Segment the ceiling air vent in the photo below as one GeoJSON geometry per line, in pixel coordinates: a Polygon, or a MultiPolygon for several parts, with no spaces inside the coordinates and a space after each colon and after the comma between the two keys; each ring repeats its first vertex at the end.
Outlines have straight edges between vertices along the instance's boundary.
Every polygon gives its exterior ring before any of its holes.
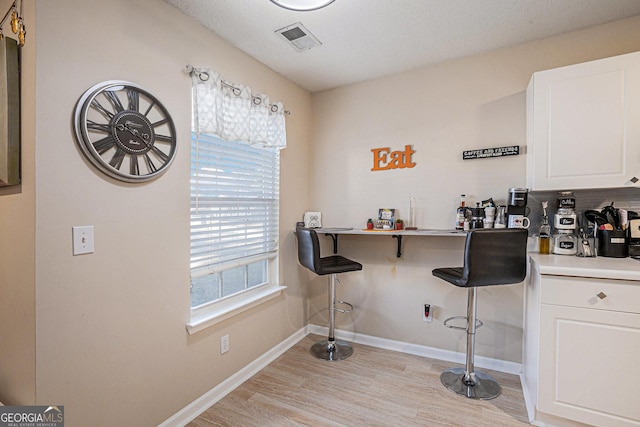
{"type": "Polygon", "coordinates": [[[280,29],[274,32],[280,35],[293,46],[296,50],[300,51],[307,50],[322,44],[313,34],[300,23],[299,22],[280,29]]]}

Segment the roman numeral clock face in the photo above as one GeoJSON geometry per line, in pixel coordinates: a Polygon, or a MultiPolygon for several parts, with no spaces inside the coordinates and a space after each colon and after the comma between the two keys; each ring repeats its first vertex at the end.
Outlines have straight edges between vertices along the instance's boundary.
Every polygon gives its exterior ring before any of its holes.
{"type": "Polygon", "coordinates": [[[123,81],[107,81],[96,85],[86,91],[77,103],[74,116],[74,125],[77,142],[85,155],[98,169],[115,179],[127,182],[144,182],[158,177],[168,168],[176,154],[176,141],[174,125],[168,112],[155,97],[135,83],[123,81]]]}

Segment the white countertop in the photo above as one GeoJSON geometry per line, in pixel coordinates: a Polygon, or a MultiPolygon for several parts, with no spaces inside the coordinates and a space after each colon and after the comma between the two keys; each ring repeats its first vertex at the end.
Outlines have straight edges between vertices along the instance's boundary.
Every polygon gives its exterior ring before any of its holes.
{"type": "Polygon", "coordinates": [[[458,236],[463,237],[467,234],[465,231],[452,229],[430,229],[404,230],[388,230],[372,229],[374,230],[340,227],[324,227],[314,229],[318,233],[338,234],[353,235],[383,235],[422,236],[458,236]]]}
{"type": "Polygon", "coordinates": [[[540,273],[544,275],[553,275],[597,278],[640,281],[640,261],[630,258],[591,257],[591,258],[563,255],[542,255],[538,253],[530,253],[531,260],[536,266],[540,273]]]}

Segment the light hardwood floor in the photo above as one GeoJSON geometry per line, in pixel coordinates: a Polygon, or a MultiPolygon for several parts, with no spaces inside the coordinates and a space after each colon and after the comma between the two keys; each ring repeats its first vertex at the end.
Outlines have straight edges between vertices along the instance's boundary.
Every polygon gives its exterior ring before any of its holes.
{"type": "Polygon", "coordinates": [[[310,334],[265,368],[191,422],[187,427],[231,426],[235,427],[268,426],[403,426],[459,426],[463,427],[528,426],[527,417],[519,377],[487,370],[502,385],[502,394],[496,399],[485,401],[471,400],[450,392],[441,385],[439,377],[441,371],[453,365],[447,362],[361,345],[354,344],[354,353],[349,359],[333,362],[315,359],[308,351],[312,343],[322,338],[310,334]]]}

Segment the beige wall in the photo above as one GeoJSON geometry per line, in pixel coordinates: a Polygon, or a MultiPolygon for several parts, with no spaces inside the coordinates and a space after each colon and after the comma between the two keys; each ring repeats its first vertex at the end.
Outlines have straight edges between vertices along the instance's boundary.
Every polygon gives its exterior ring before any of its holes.
{"type": "MultiPolygon", "coordinates": [[[[326,92],[311,96],[158,0],[40,1],[25,2],[29,42],[23,53],[23,185],[16,190],[0,190],[0,339],[0,399],[10,404],[64,404],[68,426],[156,425],[184,407],[310,321],[326,325],[326,282],[302,271],[295,261],[295,244],[290,230],[306,209],[322,210],[325,224],[359,226],[381,206],[406,209],[409,191],[417,197],[421,227],[450,227],[458,193],[466,192],[471,200],[492,196],[504,200],[507,187],[524,184],[524,157],[461,163],[459,159],[462,149],[524,143],[524,91],[532,71],[640,49],[640,18],[326,92]],[[282,152],[281,282],[289,287],[286,295],[190,337],[184,329],[188,316],[188,207],[190,82],[183,70],[186,64],[212,67],[230,80],[245,83],[283,101],[293,115],[287,119],[288,148],[282,152]],[[76,100],[92,84],[111,79],[132,80],[154,93],[171,112],[180,138],[177,159],[166,174],[151,183],[136,185],[121,184],[100,174],[84,159],[73,138],[71,119],[76,100]],[[416,169],[371,173],[371,147],[414,145],[416,169]],[[95,254],[71,257],[71,226],[95,225],[95,254]],[[219,336],[231,335],[231,352],[219,356],[219,336]],[[383,105],[370,101],[384,95],[383,105]]],[[[430,277],[432,267],[453,264],[460,258],[460,239],[405,239],[403,258],[395,259],[395,240],[365,237],[341,239],[341,251],[365,263],[364,272],[345,275],[340,292],[357,307],[350,317],[338,316],[342,328],[364,334],[463,351],[462,337],[440,325],[444,317],[464,311],[464,294],[430,277]],[[417,317],[423,301],[436,305],[436,321],[426,325],[417,317]]],[[[520,361],[521,288],[511,286],[481,291],[480,313],[487,326],[479,333],[477,353],[506,360],[520,361]]]]}
{"type": "MultiPolygon", "coordinates": [[[[491,198],[504,205],[510,187],[525,186],[525,156],[462,161],[462,151],[470,149],[517,145],[525,149],[525,89],[534,71],[640,50],[640,17],[551,38],[487,53],[320,93],[313,94],[313,164],[310,208],[322,211],[324,225],[363,228],[367,218],[375,216],[380,207],[398,208],[402,218],[406,218],[410,193],[417,199],[417,225],[422,228],[453,228],[455,211],[461,193],[466,193],[468,203],[491,198]],[[371,171],[373,164],[372,148],[389,147],[393,150],[403,150],[406,144],[413,146],[415,167],[385,171],[371,171]]],[[[338,315],[338,326],[344,330],[411,343],[464,352],[465,342],[464,334],[443,327],[442,322],[447,317],[466,313],[466,292],[431,276],[432,268],[460,265],[463,238],[404,238],[402,258],[395,258],[395,241],[389,236],[340,237],[340,253],[364,262],[363,272],[343,274],[340,296],[356,305],[356,310],[350,316],[338,315]],[[422,322],[421,313],[423,303],[435,305],[434,323],[422,322]]],[[[522,286],[484,287],[479,293],[479,316],[487,325],[478,332],[476,354],[514,362],[521,362],[522,286]]],[[[326,325],[326,304],[322,279],[316,279],[317,286],[308,307],[312,323],[326,325]]]]}
{"type": "Polygon", "coordinates": [[[37,403],[65,405],[68,426],[157,425],[305,325],[303,299],[293,252],[294,248],[289,231],[307,206],[308,178],[304,172],[308,167],[310,94],[234,48],[160,0],[65,0],[36,2],[38,22],[36,140],[36,235],[37,403]],[[191,82],[184,70],[187,64],[214,69],[230,80],[249,85],[281,101],[294,113],[287,120],[289,146],[282,153],[281,230],[281,282],[288,286],[287,294],[190,337],[184,328],[189,316],[189,189],[191,82]],[[71,119],[76,101],[92,84],[113,79],[135,81],[157,96],[173,116],[178,135],[178,155],[169,170],[157,180],[139,185],[124,184],[106,177],[86,161],[73,139],[71,119]],[[71,253],[71,227],[81,225],[95,226],[95,254],[74,257],[71,253]],[[219,338],[229,333],[232,350],[223,356],[219,355],[219,338]]]}
{"type": "MultiPolygon", "coordinates": [[[[0,401],[6,404],[17,402],[33,403],[35,399],[35,343],[36,333],[35,324],[35,200],[34,145],[35,76],[34,72],[35,46],[35,16],[33,2],[24,2],[24,14],[27,31],[27,42],[21,53],[22,68],[21,83],[21,143],[21,174],[22,180],[21,185],[0,189],[0,401]]],[[[1,0],[0,11],[5,14],[12,2],[7,0],[1,0]]],[[[5,26],[5,35],[13,38],[8,20],[5,26]]]]}

